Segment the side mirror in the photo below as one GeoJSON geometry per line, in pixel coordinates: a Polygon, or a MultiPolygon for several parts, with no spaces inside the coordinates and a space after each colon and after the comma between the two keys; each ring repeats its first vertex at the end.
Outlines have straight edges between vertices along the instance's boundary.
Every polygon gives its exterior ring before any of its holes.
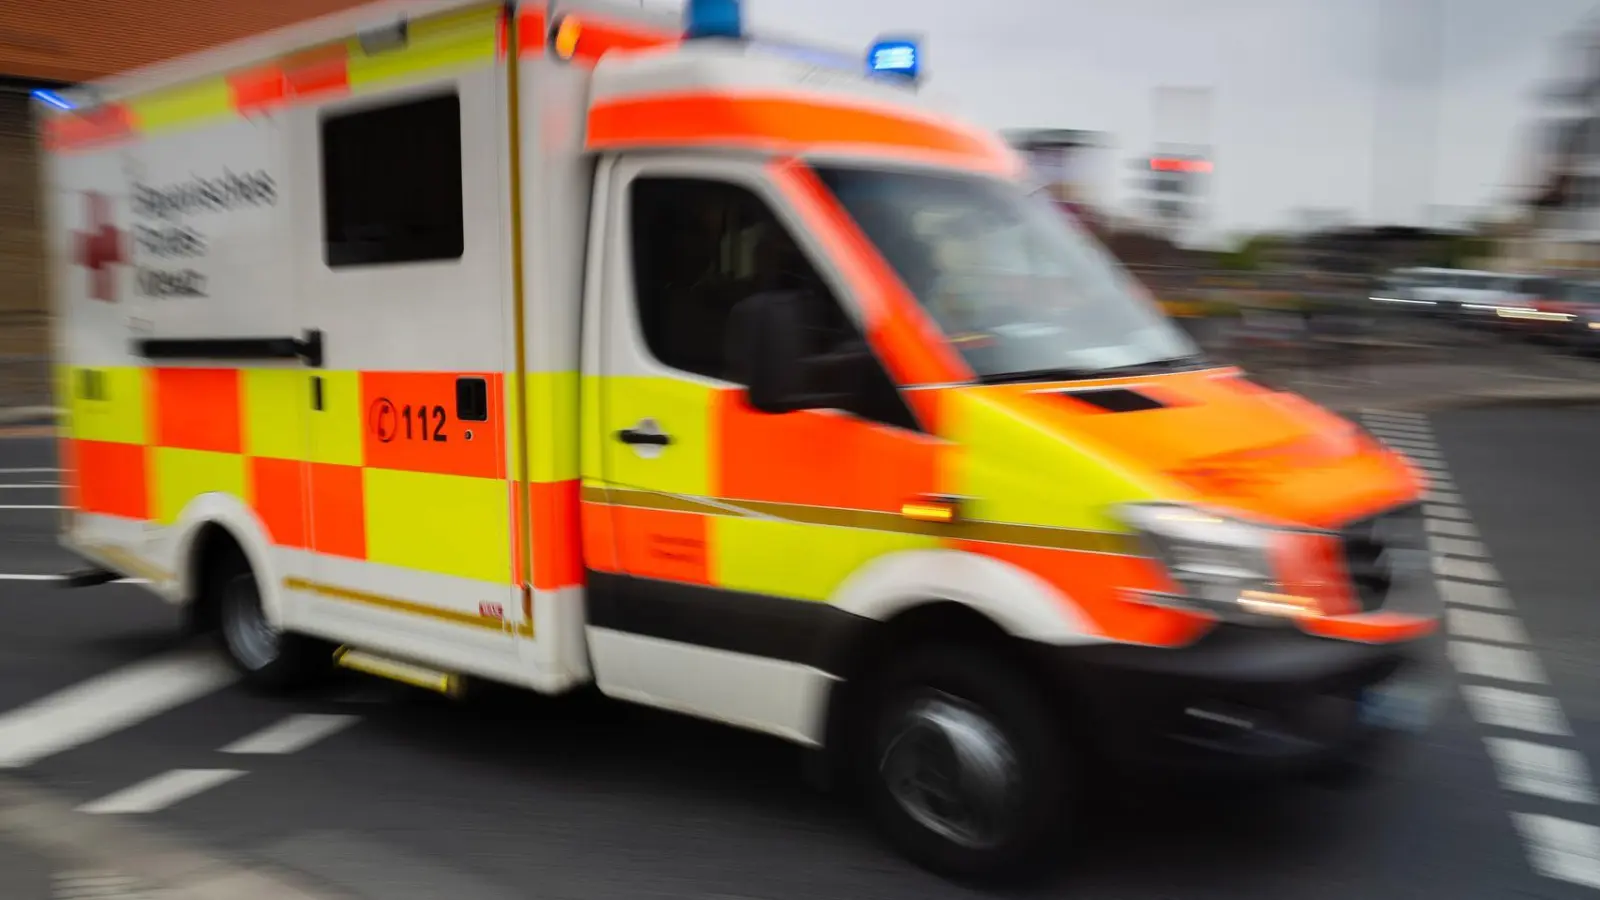
{"type": "Polygon", "coordinates": [[[761,412],[776,414],[842,405],[848,394],[819,390],[824,380],[826,359],[816,354],[809,345],[810,324],[807,313],[812,301],[805,292],[783,291],[756,294],[738,303],[731,311],[727,328],[727,357],[731,364],[733,377],[747,386],[747,403],[761,412]]]}

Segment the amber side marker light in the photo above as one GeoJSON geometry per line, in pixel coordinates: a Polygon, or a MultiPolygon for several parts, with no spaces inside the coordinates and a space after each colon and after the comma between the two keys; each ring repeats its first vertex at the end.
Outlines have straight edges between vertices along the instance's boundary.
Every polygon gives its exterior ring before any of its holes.
{"type": "Polygon", "coordinates": [[[908,519],[939,524],[949,524],[958,520],[960,503],[959,498],[940,496],[924,496],[907,502],[902,505],[901,514],[908,519]]]}
{"type": "Polygon", "coordinates": [[[561,18],[555,27],[552,39],[552,47],[557,57],[564,61],[570,61],[575,54],[582,30],[582,24],[576,16],[569,15],[561,18]]]}

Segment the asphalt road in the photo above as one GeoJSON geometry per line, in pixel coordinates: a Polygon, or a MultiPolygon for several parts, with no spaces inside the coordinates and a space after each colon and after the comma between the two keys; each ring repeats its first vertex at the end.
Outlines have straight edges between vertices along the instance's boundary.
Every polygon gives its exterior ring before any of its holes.
{"type": "MultiPolygon", "coordinates": [[[[773,900],[963,897],[973,893],[912,870],[885,851],[842,809],[805,786],[794,751],[775,741],[621,705],[494,692],[460,704],[353,678],[294,700],[251,697],[180,641],[175,613],[131,584],[72,591],[19,577],[54,573],[72,564],[53,544],[53,511],[10,507],[55,504],[51,481],[54,462],[47,440],[0,440],[0,740],[0,765],[93,811],[151,821],[203,844],[279,864],[371,900],[541,898],[739,898],[773,900]],[[42,715],[31,735],[64,732],[70,737],[17,754],[19,725],[42,715]],[[252,753],[224,752],[265,728],[252,753]]],[[[1530,735],[1492,724],[1453,687],[1436,729],[1409,743],[1372,782],[1345,790],[1299,783],[1247,794],[1218,786],[1125,785],[1119,806],[1083,823],[1080,844],[1063,848],[1061,876],[1033,896],[1142,899],[1577,898],[1594,892],[1571,881],[1600,876],[1600,849],[1583,846],[1600,817],[1569,772],[1518,770],[1501,739],[1530,735]]],[[[1600,667],[1596,665],[1600,516],[1600,409],[1450,413],[1432,424],[1406,421],[1390,432],[1441,459],[1463,505],[1455,516],[1480,534],[1545,676],[1536,686],[1501,679],[1498,688],[1545,694],[1562,708],[1571,733],[1536,736],[1574,759],[1600,759],[1600,667]]],[[[0,895],[18,900],[45,896],[38,861],[9,859],[0,844],[0,895]]],[[[1477,690],[1478,672],[1460,683],[1477,690]]]]}

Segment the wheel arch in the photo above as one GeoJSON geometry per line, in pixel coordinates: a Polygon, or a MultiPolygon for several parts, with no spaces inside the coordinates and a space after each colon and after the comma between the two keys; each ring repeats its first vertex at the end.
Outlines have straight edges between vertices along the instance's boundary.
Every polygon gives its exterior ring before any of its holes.
{"type": "Polygon", "coordinates": [[[281,580],[270,551],[272,544],[269,533],[255,512],[233,495],[216,492],[199,495],[184,508],[175,526],[177,532],[174,571],[178,580],[178,594],[196,625],[209,626],[215,614],[206,595],[207,579],[212,567],[231,550],[236,550],[255,574],[263,610],[271,623],[280,627],[284,620],[281,580]]]}
{"type": "Polygon", "coordinates": [[[1063,646],[1100,643],[1106,640],[1072,599],[1037,576],[1005,561],[957,550],[917,550],[888,555],[873,562],[847,580],[836,593],[831,605],[863,620],[833,658],[836,679],[830,687],[823,712],[821,745],[836,765],[849,755],[849,725],[859,705],[862,686],[870,682],[875,666],[911,644],[927,641],[948,641],[983,646],[1000,655],[1023,644],[1029,651],[1012,655],[1030,678],[1049,678],[1036,662],[1041,655],[1030,651],[1048,645],[1063,646]]]}

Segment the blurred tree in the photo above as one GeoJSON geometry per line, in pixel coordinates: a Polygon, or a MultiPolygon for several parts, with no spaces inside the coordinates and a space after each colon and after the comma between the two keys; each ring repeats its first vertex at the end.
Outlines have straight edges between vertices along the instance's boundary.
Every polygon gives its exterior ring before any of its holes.
{"type": "Polygon", "coordinates": [[[1258,271],[1264,267],[1267,255],[1282,244],[1282,239],[1267,234],[1259,234],[1243,238],[1233,250],[1223,253],[1218,263],[1225,269],[1236,271],[1258,271]]]}

